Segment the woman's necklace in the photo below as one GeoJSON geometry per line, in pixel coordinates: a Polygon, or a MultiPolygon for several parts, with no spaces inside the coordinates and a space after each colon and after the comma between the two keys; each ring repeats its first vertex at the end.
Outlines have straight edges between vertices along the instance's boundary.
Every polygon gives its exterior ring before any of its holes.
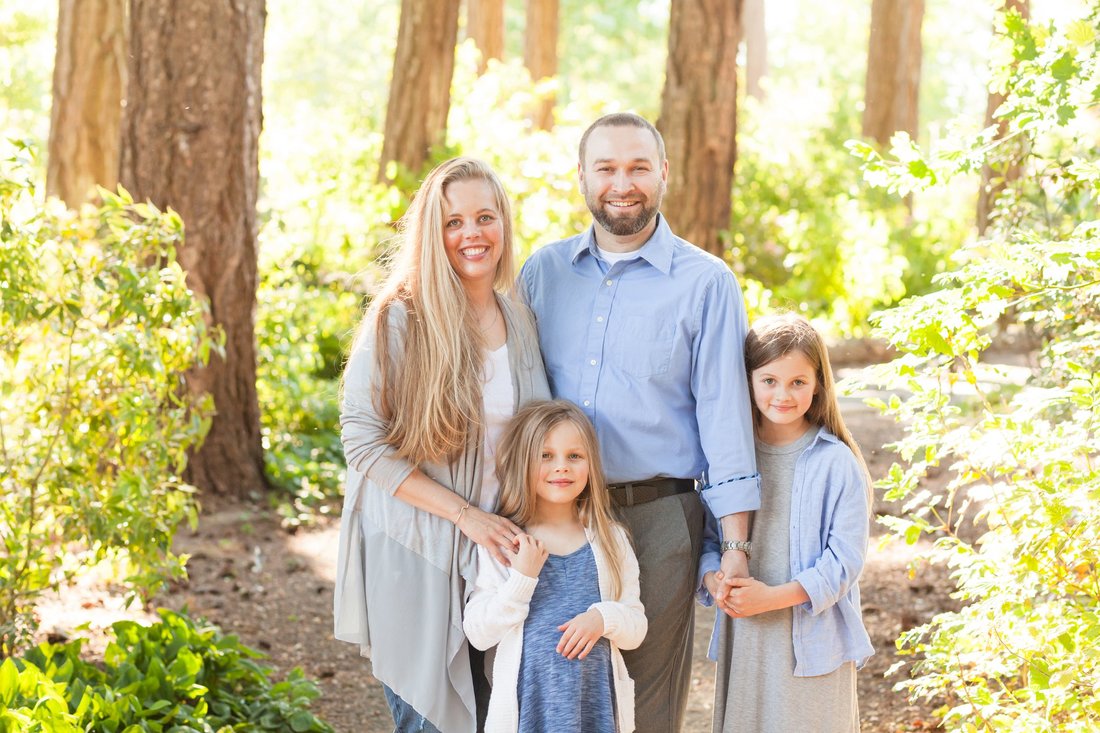
{"type": "Polygon", "coordinates": [[[490,330],[496,323],[500,316],[500,307],[494,302],[492,306],[493,314],[492,318],[487,325],[482,325],[483,318],[479,315],[478,320],[479,328],[483,333],[490,330]]]}

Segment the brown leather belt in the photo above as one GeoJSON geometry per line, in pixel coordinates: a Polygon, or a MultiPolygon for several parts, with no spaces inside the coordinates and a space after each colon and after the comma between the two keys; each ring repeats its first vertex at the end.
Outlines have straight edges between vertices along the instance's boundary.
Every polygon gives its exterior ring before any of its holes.
{"type": "Polygon", "coordinates": [[[690,479],[658,478],[623,483],[612,484],[608,486],[611,503],[616,506],[623,507],[629,507],[649,502],[657,499],[693,491],[695,487],[695,481],[690,479]]]}

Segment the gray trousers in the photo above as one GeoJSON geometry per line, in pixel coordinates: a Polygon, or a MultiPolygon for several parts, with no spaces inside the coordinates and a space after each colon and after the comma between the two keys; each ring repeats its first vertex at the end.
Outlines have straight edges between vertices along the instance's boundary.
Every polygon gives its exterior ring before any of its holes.
{"type": "Polygon", "coordinates": [[[679,733],[682,727],[690,683],[694,620],[694,593],[704,525],[704,511],[698,493],[692,492],[663,498],[630,507],[615,507],[617,515],[630,531],[639,563],[641,598],[648,622],[648,633],[639,649],[623,652],[624,661],[635,684],[635,716],[637,733],[679,733]]]}

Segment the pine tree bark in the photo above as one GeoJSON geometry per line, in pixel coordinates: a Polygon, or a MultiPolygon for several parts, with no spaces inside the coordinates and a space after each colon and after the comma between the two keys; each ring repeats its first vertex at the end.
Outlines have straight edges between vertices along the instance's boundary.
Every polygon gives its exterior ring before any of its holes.
{"type": "Polygon", "coordinates": [[[720,257],[725,249],[719,233],[730,227],[731,193],[736,156],[737,98],[736,58],[741,33],[740,22],[743,0],[672,0],[669,29],[669,48],[661,112],[657,125],[665,140],[669,165],[668,189],[663,209],[673,230],[681,237],[720,257]]]}
{"type": "Polygon", "coordinates": [[[402,0],[397,44],[386,116],[379,180],[385,182],[392,180],[387,170],[391,161],[417,174],[423,169],[433,146],[445,143],[447,118],[449,109],[460,0],[402,0]]]}
{"type": "Polygon", "coordinates": [[[479,74],[485,72],[489,59],[502,60],[504,55],[505,35],[504,12],[504,0],[467,0],[467,34],[474,42],[481,54],[479,62],[479,74]]]}
{"type": "MultiPolygon", "coordinates": [[[[558,59],[557,47],[559,35],[559,0],[527,0],[526,11],[525,54],[525,64],[533,81],[537,82],[557,75],[558,59]]],[[[553,125],[553,113],[556,101],[554,95],[547,95],[540,99],[531,117],[533,124],[540,129],[549,130],[553,125]]]]}
{"type": "MultiPolygon", "coordinates": [[[[1004,159],[999,161],[995,170],[988,160],[983,164],[976,208],[976,221],[979,237],[984,234],[989,225],[996,200],[1008,184],[1018,179],[1021,172],[1018,151],[1008,151],[1004,159]]],[[[996,125],[997,129],[996,138],[1001,139],[1007,134],[1008,126],[1006,121],[995,117],[996,110],[1005,102],[1005,94],[991,90],[988,96],[984,124],[986,128],[996,125]]],[[[1005,0],[1003,13],[1014,10],[1024,19],[1030,18],[1030,0],[1005,0]]],[[[994,32],[997,32],[996,19],[994,32]]]]}
{"type": "Polygon", "coordinates": [[[915,140],[918,130],[918,102],[922,53],[921,28],[924,11],[924,0],[873,0],[872,7],[865,90],[865,104],[863,116],[863,135],[885,148],[896,131],[906,131],[915,140]]]}
{"type": "Polygon", "coordinates": [[[765,95],[762,82],[767,75],[767,41],[765,7],[765,0],[744,0],[742,24],[743,25],[746,51],[745,64],[746,94],[754,99],[763,100],[765,95]]]}
{"type": "Polygon", "coordinates": [[[257,284],[256,207],[258,184],[258,139],[261,128],[261,70],[266,9],[264,0],[132,0],[130,34],[131,66],[121,145],[121,181],[136,199],[175,209],[184,221],[185,241],[177,254],[192,289],[210,299],[210,320],[225,332],[225,356],[211,355],[210,364],[187,375],[188,388],[213,395],[216,413],[204,445],[191,457],[185,478],[208,493],[241,497],[266,488],[255,378],[254,311],[257,284]]]}
{"type": "Polygon", "coordinates": [[[119,160],[119,140],[123,94],[126,83],[126,0],[60,0],[59,4],[47,168],[47,193],[60,198],[72,209],[94,197],[96,185],[113,190],[117,183],[119,160]]]}

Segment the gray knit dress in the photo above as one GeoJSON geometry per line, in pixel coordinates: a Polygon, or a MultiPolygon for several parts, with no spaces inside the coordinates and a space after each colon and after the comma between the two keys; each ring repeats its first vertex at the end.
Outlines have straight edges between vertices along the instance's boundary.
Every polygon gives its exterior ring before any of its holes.
{"type": "MultiPolygon", "coordinates": [[[[859,720],[856,693],[855,663],[848,662],[829,674],[813,677],[794,677],[795,662],[792,635],[792,608],[787,608],[746,618],[732,619],[719,611],[720,625],[713,729],[715,733],[859,733],[859,720]]],[[[761,507],[754,515],[751,538],[754,550],[748,566],[751,576],[772,586],[790,581],[790,524],[791,500],[796,461],[819,431],[811,429],[793,443],[779,447],[756,441],[757,466],[762,478],[761,507]]]]}

